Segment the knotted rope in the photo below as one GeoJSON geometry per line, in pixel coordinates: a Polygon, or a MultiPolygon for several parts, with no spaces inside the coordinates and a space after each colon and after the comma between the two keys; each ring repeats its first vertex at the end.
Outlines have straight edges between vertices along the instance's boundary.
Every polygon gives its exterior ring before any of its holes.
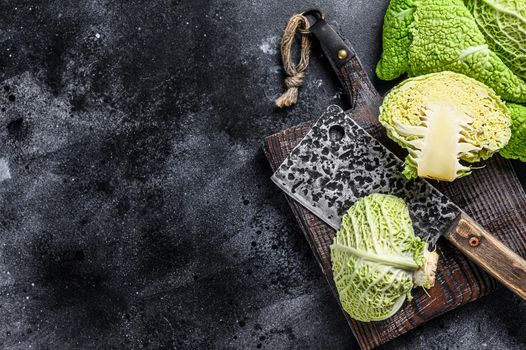
{"type": "Polygon", "coordinates": [[[308,66],[311,42],[307,29],[309,28],[309,23],[306,17],[302,14],[297,14],[290,19],[283,33],[281,44],[281,53],[284,70],[287,76],[285,83],[287,89],[275,102],[277,106],[281,108],[291,106],[297,103],[299,94],[298,91],[304,82],[304,72],[308,66]],[[295,40],[295,35],[299,29],[302,30],[301,35],[300,56],[299,63],[295,66],[292,62],[292,57],[291,50],[295,40]]]}

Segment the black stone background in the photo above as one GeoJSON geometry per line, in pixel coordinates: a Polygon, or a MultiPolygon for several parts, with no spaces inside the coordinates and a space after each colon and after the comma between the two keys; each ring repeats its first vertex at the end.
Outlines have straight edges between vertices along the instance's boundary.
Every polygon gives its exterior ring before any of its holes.
{"type": "MultiPolygon", "coordinates": [[[[282,195],[269,181],[270,170],[261,149],[264,136],[318,116],[329,103],[341,104],[342,92],[316,45],[299,106],[280,112],[272,104],[283,88],[278,48],[279,36],[290,15],[311,6],[321,6],[351,40],[371,77],[379,54],[381,24],[387,1],[232,1],[222,0],[166,1],[4,1],[0,1],[0,144],[0,340],[1,349],[356,349],[356,343],[282,195]]],[[[526,306],[509,292],[504,290],[448,314],[388,344],[385,349],[524,349],[526,345],[526,306]]],[[[383,92],[389,87],[376,82],[383,92]]]]}

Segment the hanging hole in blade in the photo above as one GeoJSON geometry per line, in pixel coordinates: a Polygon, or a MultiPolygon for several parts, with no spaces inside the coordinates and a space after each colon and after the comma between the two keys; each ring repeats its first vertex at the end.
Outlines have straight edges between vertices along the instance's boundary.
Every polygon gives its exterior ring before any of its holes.
{"type": "Polygon", "coordinates": [[[343,127],[339,125],[334,125],[329,128],[329,137],[330,141],[336,142],[341,140],[344,136],[345,135],[345,131],[343,127]]]}

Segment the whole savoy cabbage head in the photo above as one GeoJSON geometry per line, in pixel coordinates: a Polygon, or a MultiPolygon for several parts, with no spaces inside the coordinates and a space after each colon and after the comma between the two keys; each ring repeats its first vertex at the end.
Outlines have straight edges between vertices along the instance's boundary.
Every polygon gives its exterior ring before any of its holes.
{"type": "MultiPolygon", "coordinates": [[[[462,0],[391,0],[384,19],[383,34],[383,52],[376,69],[377,76],[384,80],[393,80],[406,72],[411,77],[441,71],[452,71],[464,74],[485,83],[505,100],[522,103],[526,101],[526,82],[511,71],[492,48],[503,41],[503,39],[496,40],[490,45],[480,30],[471,13],[462,0]]],[[[514,53],[506,54],[506,61],[520,64],[524,46],[523,42],[520,48],[516,48],[514,53]]],[[[511,32],[519,27],[511,24],[512,29],[506,27],[505,32],[511,32]]],[[[503,56],[504,46],[496,51],[503,56]]],[[[487,33],[486,36],[501,37],[501,35],[487,33]]],[[[524,32],[513,36],[519,39],[524,32]]],[[[523,64],[519,70],[519,74],[524,68],[523,64]]],[[[491,31],[496,32],[495,28],[491,31]]]]}
{"type": "Polygon", "coordinates": [[[411,290],[418,285],[430,289],[434,284],[438,257],[437,253],[428,251],[426,242],[415,236],[407,206],[403,200],[395,196],[382,194],[371,194],[355,203],[343,217],[341,226],[331,246],[331,255],[333,276],[343,309],[354,319],[365,322],[383,320],[391,316],[399,310],[406,298],[411,300],[411,290]]]}

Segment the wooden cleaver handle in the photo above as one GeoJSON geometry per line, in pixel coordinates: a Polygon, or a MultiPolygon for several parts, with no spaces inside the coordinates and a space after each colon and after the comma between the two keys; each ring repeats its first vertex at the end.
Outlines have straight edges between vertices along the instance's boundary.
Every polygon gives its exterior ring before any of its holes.
{"type": "Polygon", "coordinates": [[[524,300],[526,300],[526,261],[520,256],[506,246],[486,230],[479,225],[470,217],[466,213],[461,213],[456,221],[444,236],[457,248],[470,259],[487,272],[524,300]]]}

